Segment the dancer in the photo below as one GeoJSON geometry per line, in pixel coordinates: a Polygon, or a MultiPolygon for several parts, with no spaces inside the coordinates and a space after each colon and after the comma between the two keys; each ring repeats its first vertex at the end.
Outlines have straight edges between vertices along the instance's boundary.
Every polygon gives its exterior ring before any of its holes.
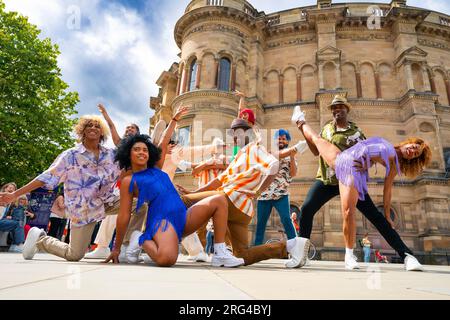
{"type": "Polygon", "coordinates": [[[235,119],[231,126],[235,145],[239,146],[240,150],[228,168],[218,177],[203,187],[191,192],[181,186],[177,186],[184,195],[183,200],[188,208],[195,203],[213,195],[225,195],[228,203],[228,233],[232,243],[233,254],[244,259],[246,266],[264,260],[274,258],[285,258],[289,252],[293,258],[286,263],[287,268],[294,268],[304,265],[309,245],[309,239],[302,239],[296,238],[278,243],[268,244],[249,248],[248,233],[248,227],[255,213],[253,205],[253,198],[257,198],[273,181],[278,170],[279,161],[273,155],[269,154],[256,138],[254,130],[242,119],[235,119]]]}
{"type": "MultiPolygon", "coordinates": [[[[293,177],[297,174],[297,163],[295,159],[296,151],[288,158],[280,159],[280,163],[279,170],[274,180],[267,190],[263,192],[257,200],[257,222],[255,240],[255,245],[260,245],[263,243],[266,226],[273,207],[276,208],[286,233],[288,239],[294,239],[297,235],[290,216],[289,191],[288,189],[293,177]]],[[[283,129],[280,129],[275,133],[274,138],[277,142],[280,151],[288,148],[291,137],[288,131],[283,129]]]]}
{"type": "Polygon", "coordinates": [[[320,137],[305,121],[305,116],[298,105],[294,111],[292,119],[304,136],[310,146],[314,146],[327,164],[336,172],[336,176],[339,181],[339,188],[341,199],[341,207],[344,219],[343,228],[346,248],[345,261],[345,268],[351,270],[359,267],[353,252],[356,237],[355,212],[358,199],[364,201],[367,191],[368,169],[376,162],[386,167],[386,176],[384,186],[384,212],[387,220],[390,212],[392,188],[395,176],[402,173],[409,177],[414,177],[420,174],[431,159],[431,150],[423,140],[416,138],[412,138],[395,147],[387,141],[379,137],[375,137],[359,142],[349,149],[342,151],[333,144],[320,137]]]}
{"type": "MultiPolygon", "coordinates": [[[[138,209],[145,201],[149,207],[145,233],[136,231],[132,234],[127,255],[139,256],[141,247],[158,266],[165,267],[174,265],[178,257],[178,245],[182,238],[194,232],[212,217],[215,229],[214,254],[212,260],[212,266],[236,267],[244,264],[244,260],[233,257],[225,247],[225,239],[227,215],[227,203],[225,197],[220,195],[211,197],[200,202],[187,210],[180,198],[168,175],[160,169],[163,164],[164,146],[162,152],[150,142],[149,136],[144,135],[138,135],[124,139],[119,145],[116,159],[118,160],[120,168],[127,170],[132,170],[133,174],[122,179],[120,190],[121,196],[120,212],[117,221],[115,248],[106,262],[112,261],[117,263],[124,234],[130,218],[133,196],[138,198],[137,205],[138,209]]],[[[175,116],[172,122],[177,122],[179,118],[175,116]]]]}
{"type": "MultiPolygon", "coordinates": [[[[116,221],[119,208],[119,186],[120,182],[119,180],[113,191],[114,195],[110,202],[105,204],[107,213],[106,218],[102,221],[95,240],[94,243],[98,245],[94,250],[86,254],[84,258],[87,259],[106,259],[110,254],[110,250],[109,245],[112,239],[116,225],[116,221]]],[[[115,146],[119,144],[122,138],[118,134],[116,127],[109,115],[106,108],[103,104],[98,104],[98,108],[107,123],[110,130],[112,139],[115,146]]],[[[123,137],[139,134],[140,130],[138,125],[130,122],[126,127],[123,137]]],[[[130,230],[138,229],[142,229],[144,220],[137,218],[141,216],[134,214],[132,216],[131,226],[130,230]]],[[[125,237],[124,246],[122,252],[126,253],[126,247],[128,244],[131,233],[129,231],[125,237]]],[[[141,211],[145,213],[146,209],[146,206],[141,207],[141,211]]],[[[125,256],[121,256],[121,261],[126,261],[125,256]]]]}
{"type": "Polygon", "coordinates": [[[48,170],[23,187],[12,193],[0,193],[0,200],[10,203],[19,197],[36,189],[42,187],[53,189],[61,183],[64,183],[66,213],[71,221],[70,243],[68,244],[46,235],[45,231],[35,227],[31,228],[29,232],[23,248],[23,259],[32,259],[39,249],[70,261],[80,261],[84,256],[86,251],[89,246],[96,223],[105,218],[105,209],[104,204],[112,194],[111,190],[119,177],[120,171],[118,167],[114,162],[114,150],[102,145],[109,135],[109,131],[105,122],[98,116],[82,116],[75,127],[75,132],[80,143],[60,154],[48,170]]]}

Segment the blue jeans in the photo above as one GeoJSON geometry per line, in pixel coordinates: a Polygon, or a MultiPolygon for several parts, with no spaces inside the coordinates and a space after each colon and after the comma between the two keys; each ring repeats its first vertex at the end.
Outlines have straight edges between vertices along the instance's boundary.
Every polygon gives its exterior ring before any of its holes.
{"type": "Polygon", "coordinates": [[[289,196],[286,195],[277,200],[257,200],[257,223],[255,241],[255,246],[260,245],[263,243],[267,222],[270,216],[273,206],[276,209],[279,215],[285,231],[287,235],[288,239],[292,239],[296,237],[296,232],[290,217],[290,211],[289,196]]]}
{"type": "Polygon", "coordinates": [[[363,247],[364,255],[364,262],[370,262],[371,252],[371,248],[369,247],[363,247]]]}
{"type": "Polygon", "coordinates": [[[210,231],[208,231],[206,237],[206,245],[205,252],[208,254],[212,253],[214,237],[214,232],[210,231]]]}
{"type": "Polygon", "coordinates": [[[18,221],[6,219],[1,219],[0,222],[0,231],[8,232],[12,232],[13,234],[13,243],[17,245],[24,243],[24,237],[25,239],[24,232],[24,228],[20,226],[20,224],[18,221]]]}

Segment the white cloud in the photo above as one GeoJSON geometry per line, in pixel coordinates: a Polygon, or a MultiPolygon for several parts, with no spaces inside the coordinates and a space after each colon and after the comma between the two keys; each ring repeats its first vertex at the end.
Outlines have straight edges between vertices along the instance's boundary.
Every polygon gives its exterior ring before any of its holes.
{"type": "MultiPolygon", "coordinates": [[[[155,82],[162,71],[167,70],[174,61],[178,61],[179,48],[175,44],[173,33],[176,22],[183,14],[190,0],[170,0],[164,1],[138,0],[133,4],[141,4],[138,11],[129,5],[125,6],[117,0],[73,0],[69,2],[61,0],[5,0],[7,10],[17,11],[29,17],[30,22],[37,25],[42,31],[42,36],[51,38],[53,42],[59,45],[61,52],[59,63],[65,81],[69,83],[70,89],[80,92],[81,103],[76,107],[80,114],[97,113],[96,104],[101,102],[106,105],[121,134],[128,122],[136,122],[141,128],[142,132],[147,132],[151,111],[148,106],[149,98],[158,94],[158,88],[155,82]],[[80,30],[68,29],[68,23],[73,16],[73,6],[80,9],[80,30]]],[[[302,6],[315,5],[315,0],[255,0],[251,2],[257,10],[269,13],[302,6]]],[[[408,5],[426,8],[450,14],[450,5],[448,1],[428,0],[409,0],[408,5]]],[[[335,0],[334,3],[343,2],[353,2],[361,0],[335,0]]],[[[384,4],[391,1],[384,0],[384,4]]]]}

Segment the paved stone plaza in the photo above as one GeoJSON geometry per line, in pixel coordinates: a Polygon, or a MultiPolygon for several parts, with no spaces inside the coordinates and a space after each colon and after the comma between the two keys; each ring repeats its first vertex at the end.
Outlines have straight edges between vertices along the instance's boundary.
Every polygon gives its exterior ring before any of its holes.
{"type": "Polygon", "coordinates": [[[187,261],[186,256],[180,256],[177,266],[170,268],[159,268],[149,265],[106,265],[97,260],[83,260],[77,263],[71,263],[47,254],[37,254],[33,261],[25,261],[20,254],[0,253],[0,300],[13,299],[163,299],[222,300],[283,299],[423,299],[450,300],[450,266],[426,266],[426,273],[404,272],[402,264],[361,264],[363,269],[356,271],[345,271],[342,262],[312,261],[311,265],[301,269],[289,270],[284,267],[284,260],[270,260],[250,266],[236,269],[213,268],[207,263],[194,263],[187,261]]]}

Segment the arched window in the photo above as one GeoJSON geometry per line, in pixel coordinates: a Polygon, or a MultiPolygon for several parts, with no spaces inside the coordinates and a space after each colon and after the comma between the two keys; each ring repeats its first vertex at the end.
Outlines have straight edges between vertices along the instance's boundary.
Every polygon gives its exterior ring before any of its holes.
{"type": "Polygon", "coordinates": [[[189,72],[189,91],[192,91],[196,89],[196,82],[198,67],[197,61],[198,60],[194,59],[191,64],[189,72]]]}
{"type": "Polygon", "coordinates": [[[219,68],[218,85],[218,89],[222,91],[229,91],[230,89],[230,84],[231,68],[231,64],[230,60],[226,58],[222,58],[220,61],[219,68]]]}

